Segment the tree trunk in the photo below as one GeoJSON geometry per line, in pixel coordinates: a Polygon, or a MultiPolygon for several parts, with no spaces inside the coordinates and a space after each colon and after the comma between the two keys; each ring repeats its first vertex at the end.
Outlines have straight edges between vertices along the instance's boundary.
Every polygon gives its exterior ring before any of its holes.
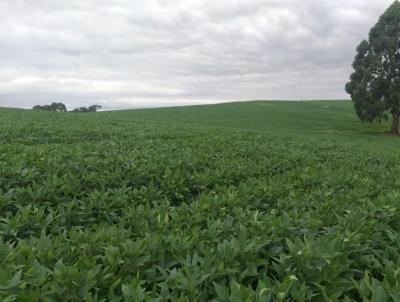
{"type": "Polygon", "coordinates": [[[395,135],[399,135],[399,114],[395,113],[392,114],[392,119],[391,134],[395,135]]]}

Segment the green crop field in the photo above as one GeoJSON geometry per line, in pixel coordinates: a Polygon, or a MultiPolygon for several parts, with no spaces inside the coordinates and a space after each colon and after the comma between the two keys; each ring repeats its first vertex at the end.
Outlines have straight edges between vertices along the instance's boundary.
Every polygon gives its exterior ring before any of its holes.
{"type": "Polygon", "coordinates": [[[350,101],[280,102],[259,101],[203,106],[116,111],[81,114],[46,112],[1,108],[0,113],[0,301],[287,301],[400,301],[400,138],[385,135],[388,124],[369,125],[358,122],[350,101]]]}

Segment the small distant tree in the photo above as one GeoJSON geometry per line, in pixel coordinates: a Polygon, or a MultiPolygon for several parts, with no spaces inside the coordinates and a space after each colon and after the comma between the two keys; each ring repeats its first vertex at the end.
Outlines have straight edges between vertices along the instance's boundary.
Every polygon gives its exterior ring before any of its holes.
{"type": "Polygon", "coordinates": [[[98,105],[92,105],[88,107],[82,107],[76,108],[71,112],[84,113],[91,112],[95,112],[103,107],[100,106],[98,105]]]}
{"type": "Polygon", "coordinates": [[[95,112],[103,107],[99,105],[92,105],[88,107],[89,112],[95,112]]]}
{"type": "Polygon", "coordinates": [[[370,31],[368,41],[364,40],[357,48],[357,53],[353,65],[354,71],[350,77],[350,82],[346,84],[346,90],[351,96],[356,112],[361,121],[370,122],[386,120],[390,114],[392,118],[391,134],[399,135],[400,97],[400,3],[396,0],[380,18],[378,22],[370,31]]]}
{"type": "Polygon", "coordinates": [[[65,105],[66,104],[60,103],[62,102],[58,103],[54,103],[54,102],[50,105],[57,111],[66,112],[67,110],[67,109],[65,105]]]}
{"type": "Polygon", "coordinates": [[[40,105],[36,105],[31,109],[36,110],[46,110],[42,107],[45,107],[40,105]]]}
{"type": "Polygon", "coordinates": [[[33,108],[33,110],[38,110],[53,111],[66,112],[67,110],[67,109],[65,105],[66,104],[54,102],[49,105],[42,105],[44,106],[39,105],[35,105],[33,108]]]}
{"type": "Polygon", "coordinates": [[[76,108],[71,111],[72,112],[77,113],[86,112],[87,108],[85,107],[78,107],[80,108],[76,108]]]}

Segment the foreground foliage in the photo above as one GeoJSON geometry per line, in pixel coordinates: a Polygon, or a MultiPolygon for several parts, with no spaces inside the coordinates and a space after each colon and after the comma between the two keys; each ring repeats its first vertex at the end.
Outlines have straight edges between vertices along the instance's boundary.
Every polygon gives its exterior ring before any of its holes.
{"type": "Polygon", "coordinates": [[[0,301],[400,301],[400,234],[399,181],[397,175],[399,167],[398,145],[391,140],[389,148],[372,142],[327,134],[291,135],[252,132],[182,124],[136,121],[115,113],[79,115],[0,109],[0,301]]]}

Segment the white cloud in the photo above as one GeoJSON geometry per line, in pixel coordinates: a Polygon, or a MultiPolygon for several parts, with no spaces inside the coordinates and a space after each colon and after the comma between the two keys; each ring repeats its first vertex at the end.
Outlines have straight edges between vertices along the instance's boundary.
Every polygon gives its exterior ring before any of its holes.
{"type": "Polygon", "coordinates": [[[366,37],[369,29],[392,1],[336,0],[140,0],[59,0],[1,0],[0,5],[0,105],[28,107],[38,103],[47,103],[55,100],[64,102],[70,107],[95,103],[111,107],[120,106],[147,106],[225,101],[249,99],[292,99],[307,98],[318,99],[347,97],[343,88],[351,70],[351,65],[357,44],[366,37]]]}

